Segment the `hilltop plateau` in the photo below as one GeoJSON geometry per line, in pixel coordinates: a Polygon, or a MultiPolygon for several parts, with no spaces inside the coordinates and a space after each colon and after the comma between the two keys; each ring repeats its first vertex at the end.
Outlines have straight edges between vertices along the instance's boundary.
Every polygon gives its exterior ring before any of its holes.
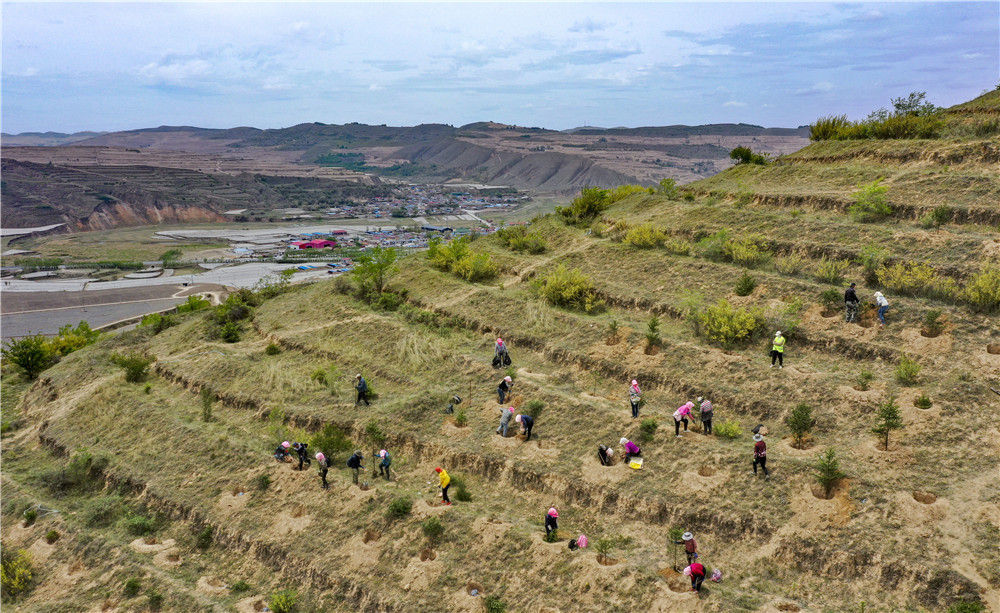
{"type": "MultiPolygon", "coordinates": [[[[224,305],[190,312],[103,339],[70,353],[30,382],[4,363],[3,544],[29,552],[35,571],[34,589],[21,595],[20,610],[276,610],[292,598],[303,611],[963,611],[1000,610],[1000,394],[1000,243],[999,91],[946,111],[934,138],[825,138],[767,164],[744,163],[692,184],[588,189],[558,212],[469,241],[462,238],[401,259],[381,277],[373,262],[332,281],[232,293],[224,305]],[[329,490],[321,489],[315,465],[300,473],[270,454],[283,441],[307,441],[333,458],[329,490]],[[531,439],[498,436],[497,384],[506,374],[515,381],[508,405],[536,419],[531,439]],[[723,576],[694,595],[673,542],[684,530],[695,534],[702,563],[723,576]],[[675,437],[673,411],[701,396],[714,403],[714,435],[698,424],[675,437]],[[599,464],[597,445],[617,446],[622,436],[642,444],[642,470],[599,464]],[[765,425],[769,478],[752,472],[752,427],[765,425]],[[855,280],[862,303],[857,321],[844,322],[844,289],[855,280]],[[354,374],[362,373],[377,394],[369,407],[354,403],[354,374]],[[149,361],[149,374],[125,382],[121,354],[149,361]],[[355,448],[366,454],[361,487],[354,485],[344,463],[355,448]],[[393,481],[373,477],[373,451],[391,452],[393,481]],[[509,370],[491,367],[495,337],[506,339],[513,362],[509,370]],[[787,337],[782,368],[772,368],[768,353],[776,329],[787,337]],[[435,466],[452,473],[451,506],[441,505],[435,466]],[[544,540],[543,515],[552,504],[560,511],[555,543],[544,540]],[[628,385],[634,377],[643,389],[639,419],[630,415],[628,385]],[[821,454],[840,463],[823,487],[816,477],[821,454]],[[891,306],[879,326],[873,292],[883,291],[891,306]],[[582,532],[591,546],[574,552],[566,545],[582,532]]],[[[435,149],[432,137],[405,147],[435,149]]]]}

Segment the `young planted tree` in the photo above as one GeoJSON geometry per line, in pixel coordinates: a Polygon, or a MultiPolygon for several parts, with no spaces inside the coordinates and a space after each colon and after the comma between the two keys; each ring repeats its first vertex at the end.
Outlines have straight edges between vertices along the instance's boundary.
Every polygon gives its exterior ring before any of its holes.
{"type": "Polygon", "coordinates": [[[834,449],[830,448],[820,455],[815,466],[815,476],[820,485],[824,488],[824,495],[828,500],[831,496],[831,492],[834,485],[839,479],[843,478],[847,475],[840,469],[839,460],[834,449]]]}
{"type": "Polygon", "coordinates": [[[646,347],[647,351],[651,350],[654,347],[659,347],[662,342],[659,331],[659,321],[658,317],[654,315],[648,323],[647,330],[645,335],[646,339],[646,347]]]}
{"type": "Polygon", "coordinates": [[[794,445],[799,448],[804,445],[815,422],[812,416],[811,407],[803,403],[796,406],[786,420],[786,424],[792,432],[794,445]]]}
{"type": "Polygon", "coordinates": [[[884,437],[884,445],[886,450],[888,450],[890,432],[894,430],[902,429],[903,423],[899,406],[894,395],[890,395],[885,402],[879,405],[876,416],[876,421],[875,425],[872,429],[873,432],[884,437]]]}
{"type": "Polygon", "coordinates": [[[44,370],[53,364],[56,358],[45,337],[40,335],[36,335],[10,341],[2,348],[2,357],[20,367],[28,379],[34,379],[44,370]]]}

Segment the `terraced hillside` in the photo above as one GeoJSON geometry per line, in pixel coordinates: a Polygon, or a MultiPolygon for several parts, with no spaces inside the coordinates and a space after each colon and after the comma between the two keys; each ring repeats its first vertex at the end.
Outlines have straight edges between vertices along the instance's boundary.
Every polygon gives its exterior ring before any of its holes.
{"type": "Polygon", "coordinates": [[[112,337],[70,354],[29,386],[5,374],[4,421],[22,387],[18,421],[4,441],[4,545],[28,548],[39,584],[20,601],[23,610],[128,610],[154,605],[170,610],[260,610],[276,590],[293,589],[302,611],[646,611],[944,611],[958,605],[1000,607],[1000,394],[1000,332],[997,325],[997,228],[982,217],[997,212],[997,165],[972,156],[945,169],[934,153],[991,143],[970,139],[878,142],[878,151],[916,151],[913,161],[874,162],[871,141],[814,144],[777,165],[730,170],[678,194],[636,193],[573,225],[557,214],[539,218],[521,238],[516,230],[474,240],[467,248],[496,265],[497,276],[473,284],[448,271],[441,249],[404,258],[377,300],[362,299],[347,278],[295,288],[252,306],[238,342],[208,341],[206,315],[189,314],[156,335],[150,326],[112,337]],[[498,333],[511,344],[514,407],[537,416],[531,441],[494,434],[500,414],[494,387],[504,374],[489,365],[498,333]],[[871,167],[885,168],[894,216],[864,225],[818,196],[849,204],[858,183],[875,179],[871,167]],[[308,440],[334,457],[330,490],[320,489],[315,467],[302,474],[269,456],[281,440],[308,440]],[[694,532],[703,564],[724,574],[696,596],[675,568],[677,530],[694,532]],[[394,479],[386,483],[363,471],[368,490],[353,485],[343,463],[353,447],[370,454],[382,446],[393,454],[394,479]],[[840,309],[845,281],[854,279],[866,304],[879,287],[892,303],[885,328],[863,307],[858,323],[844,323],[840,309]],[[701,395],[715,403],[715,434],[672,434],[673,410],[701,395]],[[921,175],[928,190],[945,181],[955,214],[926,229],[912,215],[938,202],[903,188],[921,175]],[[615,445],[621,435],[643,442],[643,469],[599,465],[597,444],[615,445]],[[108,357],[122,351],[142,351],[156,359],[147,383],[127,383],[108,357]],[[751,427],[767,426],[769,480],[751,474],[751,427]],[[832,448],[844,473],[826,494],[813,476],[818,455],[832,448]],[[440,506],[433,468],[442,466],[465,483],[453,506],[440,506]],[[878,409],[894,397],[903,423],[887,440],[874,433],[878,409]],[[795,442],[786,418],[803,403],[813,411],[810,434],[795,442]],[[370,407],[355,406],[350,381],[363,372],[379,395],[370,407]],[[778,326],[788,338],[784,369],[769,369],[770,336],[778,326]],[[543,541],[542,514],[553,503],[560,511],[558,543],[543,541]],[[640,420],[630,418],[627,384],[634,377],[644,389],[640,420]],[[570,552],[567,541],[584,532],[592,547],[570,552]],[[23,512],[38,503],[44,512],[26,527],[23,512]],[[464,398],[455,414],[443,410],[454,393],[464,398]],[[546,297],[584,307],[555,307],[546,297]]]}

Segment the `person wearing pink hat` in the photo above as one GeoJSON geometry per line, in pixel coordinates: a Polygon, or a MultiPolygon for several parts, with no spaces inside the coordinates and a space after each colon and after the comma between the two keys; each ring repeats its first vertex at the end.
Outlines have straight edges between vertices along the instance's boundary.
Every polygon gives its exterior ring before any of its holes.
{"type": "Polygon", "coordinates": [[[633,379],[629,389],[629,398],[631,406],[633,420],[639,416],[639,410],[641,399],[641,391],[637,382],[637,380],[633,379]]]}
{"type": "Polygon", "coordinates": [[[689,422],[688,417],[690,416],[691,410],[694,406],[694,402],[688,402],[676,410],[673,415],[675,422],[675,436],[680,438],[680,425],[683,421],[684,427],[684,431],[687,432],[689,422]]]}
{"type": "Polygon", "coordinates": [[[512,389],[513,383],[512,377],[508,375],[503,378],[497,387],[498,399],[498,404],[504,404],[505,401],[510,394],[512,389]]]}
{"type": "Polygon", "coordinates": [[[329,485],[327,481],[327,477],[329,466],[327,459],[322,452],[317,452],[315,456],[318,464],[319,473],[321,478],[321,485],[323,489],[329,489],[329,485]]]}
{"type": "Polygon", "coordinates": [[[277,447],[273,455],[276,461],[281,462],[286,462],[290,461],[290,451],[291,443],[288,441],[284,441],[277,447]]]}
{"type": "Polygon", "coordinates": [[[380,475],[384,476],[386,481],[390,481],[390,474],[389,474],[391,462],[391,457],[385,448],[379,451],[378,455],[380,459],[379,470],[380,475]]]}
{"type": "Polygon", "coordinates": [[[511,361],[509,355],[506,345],[502,338],[498,337],[495,344],[495,354],[493,364],[497,367],[510,365],[511,361]]]}
{"type": "Polygon", "coordinates": [[[524,441],[528,441],[531,437],[533,425],[533,419],[531,416],[524,414],[515,415],[515,422],[520,424],[522,432],[525,437],[524,441]]]}
{"type": "Polygon", "coordinates": [[[558,529],[557,520],[559,516],[557,509],[553,506],[548,509],[545,518],[545,526],[546,536],[558,529]]]}

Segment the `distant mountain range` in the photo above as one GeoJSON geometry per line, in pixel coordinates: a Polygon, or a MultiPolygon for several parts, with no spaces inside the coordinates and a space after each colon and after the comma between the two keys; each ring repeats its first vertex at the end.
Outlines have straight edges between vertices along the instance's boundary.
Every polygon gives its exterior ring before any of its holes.
{"type": "MultiPolygon", "coordinates": [[[[245,127],[215,129],[186,126],[168,126],[116,132],[30,133],[1,136],[4,165],[4,225],[69,222],[70,227],[92,227],[88,219],[101,219],[100,227],[150,218],[134,207],[125,215],[97,215],[111,203],[73,193],[75,183],[64,179],[97,166],[115,166],[101,172],[118,178],[106,180],[109,187],[128,176],[128,198],[138,202],[156,202],[160,209],[199,207],[206,218],[230,208],[242,208],[244,196],[231,203],[224,189],[210,188],[213,198],[205,198],[204,186],[231,184],[233,175],[317,178],[371,185],[380,181],[437,182],[469,182],[509,186],[537,193],[568,194],[586,186],[610,186],[626,183],[653,184],[668,176],[682,183],[710,176],[730,166],[729,151],[740,144],[770,155],[789,153],[808,144],[808,128],[768,128],[745,124],[680,125],[606,129],[587,126],[564,131],[480,121],[462,126],[427,124],[400,127],[351,123],[340,125],[315,122],[277,129],[245,127]],[[205,175],[192,183],[200,186],[196,193],[185,193],[185,181],[191,178],[190,171],[205,175]],[[164,168],[186,172],[127,172],[119,167],[164,168]],[[43,190],[46,173],[59,182],[59,189],[43,190]],[[10,181],[22,170],[33,177],[20,184],[10,181]],[[14,161],[39,165],[30,167],[10,163],[14,161]],[[68,212],[66,201],[78,203],[68,212]],[[141,177],[155,177],[148,186],[141,177]],[[81,202],[94,204],[90,212],[81,202]]],[[[126,202],[116,196],[119,210],[126,202]]],[[[109,190],[90,190],[107,196],[109,190]]]]}

